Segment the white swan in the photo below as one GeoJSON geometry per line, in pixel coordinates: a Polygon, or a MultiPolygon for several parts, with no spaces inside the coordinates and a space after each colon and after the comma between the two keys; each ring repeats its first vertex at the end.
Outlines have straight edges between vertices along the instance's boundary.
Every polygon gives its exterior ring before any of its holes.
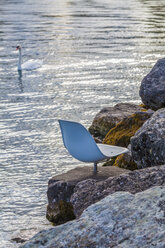
{"type": "Polygon", "coordinates": [[[19,50],[19,54],[18,69],[19,71],[24,70],[33,70],[38,68],[41,67],[43,62],[38,60],[30,60],[22,64],[22,59],[21,46],[17,46],[16,49],[17,50],[19,50]]]}

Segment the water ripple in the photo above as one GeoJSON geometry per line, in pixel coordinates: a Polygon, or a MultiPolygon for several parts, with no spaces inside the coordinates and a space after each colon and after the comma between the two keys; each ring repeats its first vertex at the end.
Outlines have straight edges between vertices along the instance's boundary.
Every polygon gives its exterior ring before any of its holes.
{"type": "Polygon", "coordinates": [[[0,7],[0,135],[0,191],[1,195],[0,204],[0,236],[1,242],[0,247],[4,248],[18,247],[18,244],[10,242],[11,238],[18,236],[26,239],[39,230],[50,226],[45,217],[47,201],[46,196],[48,178],[83,164],[70,157],[63,146],[57,118],[70,119],[80,122],[88,127],[91,123],[95,115],[101,108],[121,102],[140,102],[139,91],[140,82],[153,66],[157,59],[161,58],[164,53],[165,31],[165,5],[163,0],[109,0],[96,1],[74,0],[70,1],[58,0],[54,2],[50,0],[0,0],[0,7]],[[23,62],[32,59],[44,59],[43,67],[35,71],[28,71],[18,74],[17,69],[18,54],[14,49],[19,43],[23,46],[23,62]]]}

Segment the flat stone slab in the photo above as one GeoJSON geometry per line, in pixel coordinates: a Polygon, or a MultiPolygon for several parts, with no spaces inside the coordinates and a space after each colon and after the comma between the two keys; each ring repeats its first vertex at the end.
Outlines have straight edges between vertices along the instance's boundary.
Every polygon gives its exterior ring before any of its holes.
{"type": "Polygon", "coordinates": [[[56,181],[60,181],[67,182],[77,183],[84,180],[89,179],[94,179],[97,181],[101,181],[106,179],[110,177],[119,176],[119,175],[130,171],[128,170],[117,167],[108,166],[102,167],[101,165],[99,166],[98,167],[98,171],[96,175],[93,174],[93,166],[90,166],[78,167],[67,172],[53,177],[53,178],[49,180],[49,185],[56,181]]]}

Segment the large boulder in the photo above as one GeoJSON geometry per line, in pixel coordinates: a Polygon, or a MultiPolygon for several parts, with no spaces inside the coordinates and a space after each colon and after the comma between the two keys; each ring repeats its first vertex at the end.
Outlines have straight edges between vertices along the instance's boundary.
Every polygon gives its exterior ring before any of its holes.
{"type": "Polygon", "coordinates": [[[75,248],[79,247],[84,248],[90,247],[91,248],[110,248],[114,247],[119,248],[127,248],[140,247],[147,248],[151,247],[164,248],[165,242],[165,227],[164,229],[165,221],[165,186],[163,187],[155,187],[143,192],[133,195],[127,192],[118,192],[108,196],[101,201],[91,206],[85,210],[80,219],[73,221],[57,227],[46,230],[40,232],[20,248],[38,248],[42,247],[49,248],[75,248]]]}
{"type": "Polygon", "coordinates": [[[146,75],[142,81],[140,88],[140,92],[139,93],[142,100],[145,105],[154,110],[160,109],[165,107],[165,58],[158,60],[157,62],[149,73],[150,74],[146,75]]]}
{"type": "Polygon", "coordinates": [[[107,107],[102,109],[95,117],[89,129],[90,133],[95,137],[100,138],[98,139],[102,140],[111,128],[115,127],[116,124],[125,118],[138,111],[142,111],[143,107],[141,107],[137,105],[129,103],[120,103],[112,107],[107,107]]]}
{"type": "Polygon", "coordinates": [[[71,197],[71,202],[74,208],[74,212],[77,217],[80,216],[84,209],[102,199],[108,195],[118,191],[126,191],[134,194],[145,190],[154,186],[165,185],[165,165],[161,166],[155,167],[150,168],[132,171],[126,174],[121,174],[121,175],[98,182],[96,180],[92,179],[85,180],[77,184],[74,190],[74,194],[71,197]]]}
{"type": "Polygon", "coordinates": [[[95,179],[97,182],[105,180],[109,177],[114,177],[126,172],[128,171],[123,169],[112,167],[98,167],[98,171],[97,175],[93,174],[93,166],[86,166],[82,167],[78,167],[69,171],[68,172],[54,177],[49,180],[48,185],[47,195],[48,199],[48,203],[46,216],[49,221],[56,225],[62,224],[75,218],[74,210],[71,202],[70,201],[71,197],[74,192],[74,189],[77,184],[78,183],[87,179],[95,179]]]}
{"type": "Polygon", "coordinates": [[[165,164],[165,108],[162,108],[154,113],[150,119],[146,121],[143,125],[136,133],[131,139],[131,147],[132,155],[133,159],[139,167],[139,168],[143,168],[147,167],[160,165],[165,164]]]}

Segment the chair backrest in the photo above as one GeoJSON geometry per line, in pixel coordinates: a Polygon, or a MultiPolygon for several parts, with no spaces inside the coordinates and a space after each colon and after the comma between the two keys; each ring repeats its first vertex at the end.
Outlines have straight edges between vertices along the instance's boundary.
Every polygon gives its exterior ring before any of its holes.
{"type": "Polygon", "coordinates": [[[64,145],[72,156],[77,159],[84,162],[96,162],[102,160],[106,158],[101,152],[97,146],[96,143],[91,135],[84,126],[79,123],[75,122],[67,121],[63,120],[59,120],[59,122],[62,134],[63,141],[64,145]]]}

